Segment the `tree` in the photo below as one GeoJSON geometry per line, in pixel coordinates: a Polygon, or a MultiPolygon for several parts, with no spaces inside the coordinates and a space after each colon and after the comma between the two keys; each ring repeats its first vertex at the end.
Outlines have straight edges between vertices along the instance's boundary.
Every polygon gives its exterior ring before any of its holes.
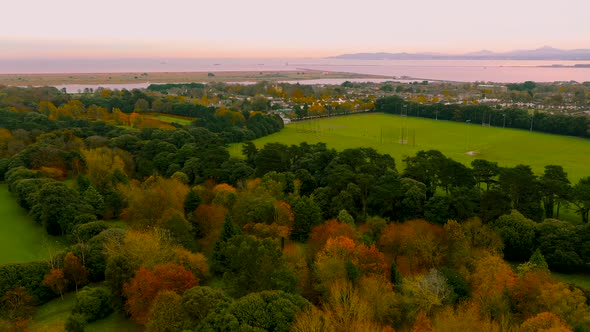
{"type": "Polygon", "coordinates": [[[480,159],[474,159],[471,163],[473,170],[473,174],[475,178],[478,185],[482,183],[486,183],[486,191],[489,191],[491,185],[497,182],[493,179],[500,174],[500,169],[497,162],[491,162],[486,160],[480,159]]]}
{"type": "Polygon", "coordinates": [[[283,172],[288,170],[290,162],[289,163],[290,155],[289,157],[287,146],[279,143],[268,143],[261,149],[255,154],[256,175],[261,177],[262,176],[270,171],[283,172]]]}
{"type": "Polygon", "coordinates": [[[434,315],[432,322],[435,331],[440,332],[469,331],[486,331],[490,332],[495,331],[501,331],[500,324],[495,320],[488,316],[482,315],[481,310],[476,302],[473,301],[465,302],[460,303],[454,307],[448,306],[434,315]]]}
{"type": "Polygon", "coordinates": [[[4,294],[0,299],[0,308],[2,308],[3,316],[14,322],[18,319],[22,319],[26,320],[32,317],[34,310],[35,310],[33,298],[24,287],[18,287],[5,292],[4,294]]]}
{"type": "Polygon", "coordinates": [[[187,317],[187,322],[189,326],[198,326],[210,313],[222,310],[230,305],[233,300],[221,290],[208,287],[202,287],[198,286],[190,289],[185,292],[182,297],[182,309],[185,313],[187,317]]]}
{"type": "Polygon", "coordinates": [[[578,183],[573,187],[571,197],[572,195],[572,201],[577,208],[577,212],[581,215],[583,223],[588,223],[589,218],[588,217],[590,210],[590,177],[586,177],[580,179],[578,183]]]}
{"type": "Polygon", "coordinates": [[[509,195],[512,201],[513,207],[528,218],[538,221],[541,221],[543,213],[541,206],[541,192],[539,188],[539,183],[530,166],[524,165],[518,165],[512,168],[503,168],[500,174],[500,185],[503,191],[509,195]]]}
{"type": "Polygon", "coordinates": [[[431,269],[429,273],[425,275],[405,279],[402,288],[403,293],[415,311],[423,311],[427,314],[432,312],[434,309],[443,307],[446,304],[451,302],[453,293],[447,282],[446,278],[442,273],[435,269],[431,269]]]}
{"type": "Polygon", "coordinates": [[[115,255],[108,258],[105,273],[105,279],[106,283],[114,297],[117,304],[122,304],[121,300],[123,295],[123,286],[132,279],[135,273],[135,269],[129,259],[124,255],[115,255]]]}
{"type": "Polygon", "coordinates": [[[98,191],[104,194],[110,190],[113,184],[113,174],[118,170],[124,174],[126,174],[125,169],[126,165],[124,159],[129,159],[124,151],[117,149],[110,149],[105,147],[94,149],[81,149],[80,151],[84,159],[87,171],[86,174],[92,183],[98,191]]]}
{"type": "Polygon", "coordinates": [[[262,331],[287,332],[298,313],[310,305],[308,301],[298,295],[291,294],[280,291],[264,291],[262,292],[249,294],[240,298],[235,301],[226,309],[218,313],[211,314],[195,329],[201,331],[225,331],[229,330],[248,331],[262,331]]]}
{"type": "Polygon", "coordinates": [[[335,238],[339,236],[343,236],[356,241],[358,236],[356,230],[349,224],[342,223],[335,219],[331,219],[324,223],[313,227],[310,233],[309,239],[308,243],[309,243],[310,248],[314,254],[318,251],[323,248],[327,241],[331,238],[335,238]]]}
{"type": "Polygon", "coordinates": [[[490,225],[501,236],[504,243],[504,254],[506,259],[513,260],[523,261],[529,258],[532,252],[534,246],[536,225],[533,221],[525,217],[514,209],[509,215],[503,215],[490,225]]]}
{"type": "Polygon", "coordinates": [[[320,224],[321,220],[321,210],[311,197],[303,196],[294,198],[291,204],[294,215],[293,231],[291,233],[291,238],[301,242],[306,241],[313,226],[320,224]]]}
{"type": "Polygon", "coordinates": [[[424,311],[420,311],[417,316],[413,326],[411,332],[434,332],[434,330],[431,321],[428,317],[424,311]]]}
{"type": "Polygon", "coordinates": [[[142,98],[141,98],[137,100],[134,106],[134,112],[144,112],[149,110],[149,102],[146,100],[142,98]]]}
{"type": "Polygon", "coordinates": [[[66,320],[64,324],[65,331],[68,332],[84,332],[87,324],[87,318],[85,315],[81,314],[71,314],[66,320]]]}
{"type": "Polygon", "coordinates": [[[85,287],[76,295],[76,303],[72,311],[73,314],[80,314],[85,316],[87,322],[91,322],[102,319],[106,317],[113,312],[111,293],[106,287],[85,287]]]}
{"type": "Polygon", "coordinates": [[[502,215],[510,213],[512,206],[511,198],[504,192],[500,190],[496,189],[492,189],[482,193],[480,201],[480,216],[485,223],[495,220],[502,215]]]}
{"type": "Polygon", "coordinates": [[[341,222],[352,225],[356,224],[355,223],[354,218],[344,209],[339,212],[337,219],[341,222]]]}
{"type": "Polygon", "coordinates": [[[564,272],[573,272],[580,268],[585,263],[580,256],[583,251],[585,241],[582,236],[585,232],[581,231],[568,222],[551,219],[549,219],[538,225],[536,236],[536,242],[548,265],[553,270],[564,272]]]}
{"type": "Polygon", "coordinates": [[[36,220],[43,224],[49,234],[54,235],[61,235],[70,233],[74,229],[76,216],[90,211],[91,207],[82,202],[79,193],[62,182],[49,182],[44,184],[38,192],[36,203],[32,210],[36,212],[33,215],[36,220]]]}
{"type": "Polygon", "coordinates": [[[547,331],[564,332],[571,332],[573,331],[569,325],[558,316],[556,314],[549,312],[542,312],[533,317],[529,318],[520,325],[520,331],[525,332],[547,331]]]}
{"type": "Polygon", "coordinates": [[[562,166],[552,165],[546,165],[544,174],[540,177],[540,182],[543,193],[543,199],[545,214],[546,218],[553,218],[555,201],[557,203],[556,218],[559,218],[560,203],[567,197],[570,187],[570,182],[565,171],[564,171],[562,166]]]}
{"type": "Polygon", "coordinates": [[[55,293],[59,293],[63,300],[63,293],[67,285],[67,281],[64,277],[63,270],[54,268],[47,273],[43,279],[43,285],[50,287],[55,293]]]}
{"type": "Polygon", "coordinates": [[[164,290],[157,294],[150,309],[150,314],[151,318],[146,325],[146,331],[151,332],[171,332],[182,331],[183,323],[182,297],[173,291],[164,290]]]}
{"type": "Polygon", "coordinates": [[[189,270],[188,271],[182,266],[171,263],[164,264],[156,266],[153,271],[140,267],[137,271],[134,278],[128,283],[124,285],[123,291],[127,299],[126,307],[127,311],[135,321],[142,324],[146,324],[151,319],[151,309],[153,302],[160,291],[169,290],[181,294],[186,290],[198,285],[198,281],[189,270]]]}
{"type": "Polygon", "coordinates": [[[216,273],[222,273],[224,270],[230,258],[226,256],[223,252],[223,250],[228,241],[235,236],[241,234],[240,230],[235,225],[232,221],[229,213],[225,218],[220,236],[218,241],[217,241],[213,250],[211,269],[216,273]]]}
{"type": "Polygon", "coordinates": [[[537,248],[530,258],[528,262],[525,263],[518,266],[518,272],[521,274],[534,270],[549,272],[548,264],[541,253],[540,249],[537,248]]]}
{"type": "Polygon", "coordinates": [[[423,183],[426,185],[426,194],[427,198],[432,197],[436,191],[437,187],[441,185],[441,172],[445,167],[447,159],[441,152],[434,150],[427,151],[420,151],[416,153],[416,156],[412,157],[407,157],[403,160],[406,162],[406,168],[403,175],[423,183]]]}
{"type": "Polygon", "coordinates": [[[283,260],[281,251],[276,244],[267,239],[259,240],[250,236],[237,235],[232,237],[221,247],[219,252],[221,257],[225,257],[227,263],[223,266],[220,266],[224,281],[228,288],[228,294],[236,296],[242,296],[251,292],[273,289],[277,289],[287,291],[292,291],[297,283],[294,275],[286,266],[283,260]]]}
{"type": "Polygon", "coordinates": [[[185,198],[184,203],[184,207],[185,217],[189,218],[195,210],[201,203],[201,198],[196,191],[192,190],[189,190],[185,198]]]}
{"type": "Polygon", "coordinates": [[[88,282],[88,273],[85,267],[83,266],[78,257],[75,256],[72,252],[68,252],[64,259],[64,265],[63,272],[66,279],[71,281],[75,284],[76,292],[78,292],[78,286],[83,285],[88,282]]]}
{"type": "Polygon", "coordinates": [[[173,212],[177,211],[184,215],[184,208],[185,198],[189,190],[187,185],[175,179],[164,178],[157,176],[152,176],[145,180],[143,184],[133,183],[121,188],[128,201],[128,207],[126,211],[125,218],[137,226],[142,227],[161,225],[167,221],[173,212]]]}
{"type": "Polygon", "coordinates": [[[392,262],[390,266],[390,279],[391,283],[397,287],[401,287],[403,280],[403,278],[400,272],[398,271],[397,266],[395,262],[392,262]]]}
{"type": "Polygon", "coordinates": [[[402,186],[400,176],[394,170],[387,170],[382,176],[378,178],[367,199],[368,203],[369,214],[380,215],[378,216],[388,217],[392,220],[400,219],[400,215],[401,201],[403,197],[402,186]]]}
{"type": "Polygon", "coordinates": [[[408,178],[402,178],[401,181],[402,191],[404,194],[401,203],[401,219],[406,220],[419,218],[424,215],[424,207],[428,196],[427,192],[427,188],[425,184],[421,182],[408,178]]]}
{"type": "Polygon", "coordinates": [[[475,269],[469,280],[473,290],[473,298],[480,306],[483,313],[491,314],[496,317],[506,314],[508,310],[508,304],[505,296],[506,290],[513,286],[517,280],[512,269],[502,258],[492,255],[488,255],[475,262],[475,269]]]}

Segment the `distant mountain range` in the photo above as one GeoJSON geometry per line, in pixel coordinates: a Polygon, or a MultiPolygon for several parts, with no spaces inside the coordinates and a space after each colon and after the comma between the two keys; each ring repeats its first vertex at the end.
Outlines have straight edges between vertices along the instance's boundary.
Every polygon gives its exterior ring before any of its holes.
{"type": "Polygon", "coordinates": [[[507,52],[496,52],[485,50],[462,54],[424,53],[386,53],[382,52],[376,53],[363,53],[345,54],[329,57],[333,59],[373,60],[590,60],[590,49],[563,50],[547,46],[532,50],[518,50],[507,52]]]}

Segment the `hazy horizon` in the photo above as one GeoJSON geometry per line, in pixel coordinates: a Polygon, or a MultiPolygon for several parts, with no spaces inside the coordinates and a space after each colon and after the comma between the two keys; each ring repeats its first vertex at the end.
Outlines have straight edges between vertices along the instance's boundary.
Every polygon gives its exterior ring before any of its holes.
{"type": "Polygon", "coordinates": [[[465,0],[435,1],[415,1],[411,3],[394,3],[384,0],[367,0],[360,4],[329,0],[325,1],[300,0],[296,3],[279,5],[271,0],[198,2],[179,0],[170,0],[165,3],[150,1],[126,1],[104,0],[91,6],[81,6],[79,2],[71,0],[56,0],[51,2],[22,0],[4,5],[7,15],[0,23],[0,58],[56,59],[60,58],[316,58],[348,53],[373,52],[435,52],[452,54],[478,51],[483,49],[501,52],[519,49],[534,49],[547,45],[562,49],[590,48],[590,26],[587,22],[590,3],[582,0],[564,0],[559,5],[529,0],[518,1],[498,0],[488,4],[465,0]]]}

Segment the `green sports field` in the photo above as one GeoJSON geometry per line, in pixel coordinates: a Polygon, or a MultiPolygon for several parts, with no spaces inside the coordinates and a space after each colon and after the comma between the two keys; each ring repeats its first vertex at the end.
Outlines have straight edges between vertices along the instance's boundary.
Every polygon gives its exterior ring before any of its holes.
{"type": "Polygon", "coordinates": [[[55,252],[63,247],[61,239],[47,235],[43,227],[36,225],[32,219],[28,216],[25,210],[18,206],[15,199],[10,193],[6,184],[0,184],[0,264],[30,261],[47,258],[50,252],[55,252]]]}
{"type": "MultiPolygon", "coordinates": [[[[502,166],[513,166],[519,164],[531,165],[536,174],[541,174],[545,165],[555,164],[563,166],[572,182],[576,182],[579,178],[590,175],[590,140],[579,138],[546,134],[522,130],[487,127],[474,123],[470,124],[399,116],[376,113],[371,113],[314,120],[290,124],[280,132],[255,140],[255,144],[260,147],[269,142],[278,142],[289,145],[304,142],[310,143],[325,142],[330,147],[340,150],[357,147],[371,147],[382,153],[387,153],[395,158],[398,169],[403,167],[403,156],[414,155],[417,151],[433,149],[439,150],[452,159],[468,164],[474,159],[478,158],[496,161],[502,166]]],[[[234,156],[241,155],[241,144],[235,144],[230,147],[230,153],[234,156]]]]}

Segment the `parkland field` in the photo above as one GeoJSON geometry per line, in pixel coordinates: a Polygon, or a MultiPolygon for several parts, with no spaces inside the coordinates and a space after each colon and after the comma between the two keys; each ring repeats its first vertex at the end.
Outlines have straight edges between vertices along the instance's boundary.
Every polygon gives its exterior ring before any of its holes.
{"type": "MultiPolygon", "coordinates": [[[[413,156],[417,151],[434,149],[440,151],[448,157],[467,165],[477,158],[498,162],[500,166],[514,166],[520,164],[530,165],[538,176],[543,173],[544,166],[553,164],[563,166],[573,184],[582,177],[590,176],[590,140],[579,138],[554,135],[534,132],[523,130],[483,126],[476,123],[463,123],[408,117],[377,113],[370,113],[297,122],[285,126],[282,131],[253,141],[258,148],[269,142],[278,142],[289,145],[305,142],[310,144],[324,142],[330,147],[339,150],[360,147],[371,147],[382,153],[387,153],[395,158],[398,170],[402,170],[404,166],[402,159],[406,156],[413,156]]],[[[235,144],[229,147],[231,156],[241,156],[241,144],[235,144]]]]}
{"type": "Polygon", "coordinates": [[[63,239],[47,235],[43,227],[35,224],[33,220],[27,215],[26,211],[19,206],[15,201],[15,197],[11,195],[6,184],[0,184],[0,264],[9,263],[18,263],[48,258],[50,252],[55,253],[63,248],[63,239]]]}

